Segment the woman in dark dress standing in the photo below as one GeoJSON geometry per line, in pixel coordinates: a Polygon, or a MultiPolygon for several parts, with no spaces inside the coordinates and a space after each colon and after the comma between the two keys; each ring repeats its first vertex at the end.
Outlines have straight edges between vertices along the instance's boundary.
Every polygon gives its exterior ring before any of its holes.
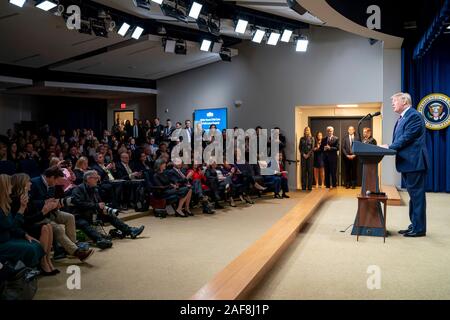
{"type": "Polygon", "coordinates": [[[304,136],[301,138],[299,147],[301,156],[301,172],[302,190],[307,190],[305,189],[312,190],[313,176],[314,152],[315,140],[312,136],[310,127],[305,127],[304,132],[304,136]]]}
{"type": "Polygon", "coordinates": [[[322,132],[318,131],[316,134],[315,144],[313,149],[314,153],[314,176],[316,184],[316,188],[320,187],[324,188],[324,180],[325,174],[324,167],[323,154],[323,150],[321,149],[321,145],[323,137],[323,136],[322,132]]]}
{"type": "Polygon", "coordinates": [[[24,215],[28,202],[28,196],[24,195],[20,198],[20,206],[18,212],[14,214],[11,211],[11,198],[12,188],[10,175],[0,175],[0,260],[13,262],[22,261],[27,267],[38,267],[45,253],[38,241],[26,233],[22,228],[24,221],[24,215]]]}

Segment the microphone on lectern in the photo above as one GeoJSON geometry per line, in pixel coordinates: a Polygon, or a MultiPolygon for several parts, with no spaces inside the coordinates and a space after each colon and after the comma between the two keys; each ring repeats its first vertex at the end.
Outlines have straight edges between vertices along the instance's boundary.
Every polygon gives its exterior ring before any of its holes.
{"type": "Polygon", "coordinates": [[[368,115],[370,118],[371,118],[381,115],[381,112],[377,111],[379,112],[372,113],[368,115]]]}
{"type": "Polygon", "coordinates": [[[361,125],[364,120],[368,119],[372,119],[374,117],[381,115],[381,112],[377,111],[379,112],[376,112],[368,114],[361,119],[358,123],[358,127],[357,130],[359,137],[362,137],[360,130],[361,125]]]}

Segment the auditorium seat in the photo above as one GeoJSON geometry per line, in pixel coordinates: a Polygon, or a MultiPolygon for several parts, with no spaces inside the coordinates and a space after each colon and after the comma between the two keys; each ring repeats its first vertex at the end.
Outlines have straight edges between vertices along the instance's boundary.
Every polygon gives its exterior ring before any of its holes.
{"type": "Polygon", "coordinates": [[[16,167],[14,163],[10,161],[0,161],[0,174],[3,174],[12,175],[16,173],[16,167]]]}
{"type": "Polygon", "coordinates": [[[41,173],[39,169],[38,165],[35,160],[29,159],[25,159],[27,160],[22,160],[19,162],[19,166],[22,172],[27,174],[32,178],[39,176],[40,176],[41,173]]]}

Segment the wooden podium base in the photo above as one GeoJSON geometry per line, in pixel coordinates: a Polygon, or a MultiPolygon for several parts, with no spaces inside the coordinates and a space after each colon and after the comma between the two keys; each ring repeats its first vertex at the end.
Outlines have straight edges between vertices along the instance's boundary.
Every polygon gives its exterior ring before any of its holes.
{"type": "Polygon", "coordinates": [[[388,200],[386,196],[358,196],[358,209],[351,235],[364,236],[368,236],[381,237],[385,238],[387,236],[386,227],[386,220],[387,200],[388,200]],[[384,205],[384,216],[381,206],[382,202],[384,205]]]}

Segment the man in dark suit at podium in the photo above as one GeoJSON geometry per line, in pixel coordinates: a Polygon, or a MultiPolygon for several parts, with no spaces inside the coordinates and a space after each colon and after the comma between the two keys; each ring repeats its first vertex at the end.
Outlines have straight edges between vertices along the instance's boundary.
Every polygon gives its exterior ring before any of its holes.
{"type": "Polygon", "coordinates": [[[327,129],[327,135],[322,141],[321,148],[323,152],[323,158],[325,170],[325,182],[326,188],[331,188],[329,187],[337,188],[337,165],[338,159],[337,153],[339,149],[339,138],[334,135],[334,128],[330,126],[327,129]]]}
{"type": "Polygon", "coordinates": [[[421,114],[412,107],[411,96],[407,93],[398,93],[392,96],[392,106],[395,112],[401,115],[394,128],[393,140],[392,144],[388,146],[384,145],[383,146],[397,151],[396,160],[396,170],[402,174],[402,180],[407,189],[410,198],[409,209],[409,214],[411,222],[408,229],[398,231],[406,237],[422,237],[426,235],[426,207],[425,184],[426,172],[429,167],[426,145],[426,136],[425,123],[421,114]]]}

